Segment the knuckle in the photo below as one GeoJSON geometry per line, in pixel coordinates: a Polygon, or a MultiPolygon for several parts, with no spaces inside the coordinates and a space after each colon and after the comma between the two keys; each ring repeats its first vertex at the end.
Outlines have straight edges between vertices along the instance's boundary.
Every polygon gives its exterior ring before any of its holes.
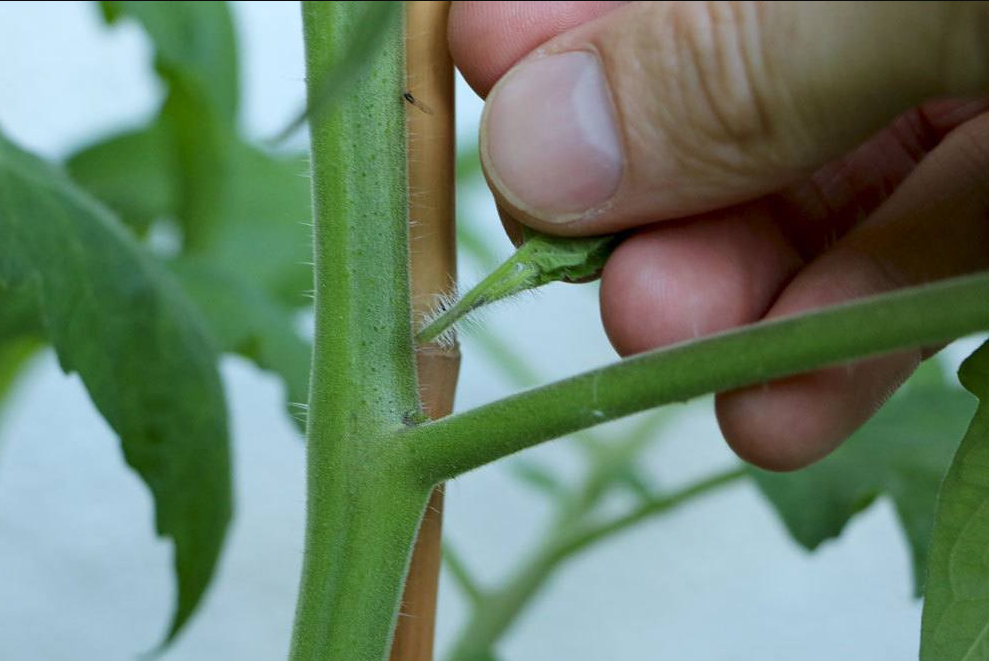
{"type": "Polygon", "coordinates": [[[656,58],[649,82],[653,91],[651,114],[661,126],[664,141],[681,171],[693,172],[697,182],[713,175],[728,185],[731,177],[743,181],[777,163],[788,161],[803,139],[800,123],[779,68],[780,35],[790,35],[790,13],[763,2],[660,2],[639,31],[649,35],[656,58]]]}
{"type": "Polygon", "coordinates": [[[711,141],[745,145],[760,141],[772,130],[771,114],[767,110],[766,87],[763,83],[764,76],[760,70],[764,65],[763,31],[760,24],[761,2],[692,2],[676,4],[670,18],[672,53],[678,76],[674,79],[680,88],[676,93],[692,106],[687,114],[694,124],[692,128],[711,141]]]}

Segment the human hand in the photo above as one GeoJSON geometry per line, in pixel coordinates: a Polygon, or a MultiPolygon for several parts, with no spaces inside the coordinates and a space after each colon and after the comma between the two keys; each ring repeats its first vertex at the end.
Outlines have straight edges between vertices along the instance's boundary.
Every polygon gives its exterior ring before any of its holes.
{"type": "MultiPolygon", "coordinates": [[[[477,92],[488,97],[481,132],[482,161],[497,202],[509,217],[551,234],[580,235],[636,229],[613,254],[602,275],[601,313],[608,334],[619,353],[629,354],[753,322],[989,267],[989,99],[977,97],[989,91],[989,3],[507,2],[453,2],[449,37],[455,63],[477,92]]],[[[823,457],[862,424],[933,350],[918,348],[718,395],[715,407],[724,437],[741,457],[768,469],[793,470],[823,457]]]]}

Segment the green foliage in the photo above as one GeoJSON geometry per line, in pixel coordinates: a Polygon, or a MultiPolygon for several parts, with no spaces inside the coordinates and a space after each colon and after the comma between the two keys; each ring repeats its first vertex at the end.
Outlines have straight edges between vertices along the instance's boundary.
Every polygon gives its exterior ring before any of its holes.
{"type": "Polygon", "coordinates": [[[239,101],[239,72],[236,41],[232,21],[226,3],[212,1],[184,3],[136,0],[100,2],[107,23],[114,23],[124,18],[132,18],[138,20],[151,39],[155,48],[155,65],[163,77],[171,83],[181,81],[201,95],[205,104],[213,108],[228,121],[235,120],[239,101]]]}
{"type": "Polygon", "coordinates": [[[175,218],[178,206],[178,182],[176,178],[177,165],[173,156],[169,135],[162,122],[155,122],[145,128],[117,135],[89,147],[72,156],[66,164],[67,171],[76,182],[116,212],[120,218],[137,233],[143,235],[157,219],[175,218]]]}
{"type": "Polygon", "coordinates": [[[218,346],[223,350],[240,353],[263,368],[275,371],[285,381],[290,408],[307,401],[309,344],[301,338],[292,320],[296,309],[308,305],[307,295],[312,286],[308,164],[304,158],[275,156],[249,144],[237,134],[237,55],[229,14],[224,3],[127,3],[103,3],[110,19],[136,18],[148,33],[156,49],[156,69],[170,89],[160,113],[147,126],[104,139],[72,156],[66,166],[74,179],[118,213],[136,233],[144,235],[154,222],[172,222],[182,230],[181,258],[174,264],[188,293],[200,307],[218,346]]]}
{"type": "Polygon", "coordinates": [[[958,373],[963,386],[979,398],[978,408],[945,477],[939,498],[930,558],[922,626],[921,661],[975,661],[989,658],[989,404],[989,344],[985,344],[966,360],[958,373]]]}
{"type": "MultiPolygon", "coordinates": [[[[291,311],[275,301],[245,279],[233,276],[229,272],[208,262],[186,259],[176,261],[172,265],[186,293],[197,304],[207,320],[214,337],[223,351],[240,354],[252,360],[260,367],[280,374],[285,382],[288,402],[300,404],[307,401],[312,346],[301,338],[294,327],[291,311]]],[[[295,418],[302,419],[296,410],[295,418]]]]}
{"type": "Polygon", "coordinates": [[[175,159],[178,210],[177,220],[182,226],[187,244],[197,246],[204,242],[221,210],[225,199],[232,189],[226,172],[233,166],[231,143],[235,141],[239,88],[236,42],[227,4],[220,2],[200,2],[178,3],[159,1],[103,2],[104,14],[111,23],[130,17],[138,21],[151,38],[155,51],[155,69],[169,88],[161,113],[162,125],[172,148],[168,153],[175,159]]]}
{"type": "Polygon", "coordinates": [[[972,398],[962,390],[945,384],[917,383],[896,396],[870,421],[830,456],[810,467],[797,472],[781,474],[750,468],[750,472],[761,490],[778,512],[793,538],[807,549],[813,549],[829,538],[838,536],[850,518],[871,504],[876,497],[886,495],[892,500],[911,549],[917,595],[922,592],[939,485],[963,431],[974,410],[972,398]]]}
{"type": "Polygon", "coordinates": [[[191,614],[213,573],[231,511],[225,406],[216,373],[217,350],[239,352],[285,380],[289,402],[307,400],[310,347],[295,328],[294,317],[312,287],[307,164],[304,158],[274,156],[247,144],[238,131],[239,74],[233,26],[226,3],[102,2],[108,22],[136,19],[153,41],[155,69],[168,90],[160,112],[145,126],[106,138],[68,159],[70,177],[118,214],[124,225],[72,185],[62,174],[4,142],[4,174],[10,182],[0,220],[0,304],[0,397],[44,337],[54,345],[65,370],[78,370],[96,405],[122,439],[126,458],[148,483],[156,502],[158,531],[175,539],[178,599],[169,637],[173,637],[191,614]],[[181,235],[180,255],[152,255],[133,239],[146,236],[156,223],[171,224],[181,235]]]}
{"type": "MultiPolygon", "coordinates": [[[[155,500],[157,532],[174,539],[178,599],[168,639],[189,619],[210,580],[232,511],[225,408],[215,364],[220,350],[239,353],[283,377],[290,401],[313,401],[306,564],[292,658],[385,654],[415,527],[432,481],[451,476],[545,440],[657,405],[906,346],[935,343],[989,326],[984,307],[989,278],[981,276],[859,302],[836,310],[760,325],[642,356],[434,423],[405,427],[416,407],[408,309],[406,204],[399,2],[306,4],[310,85],[307,115],[314,122],[320,275],[317,386],[308,398],[310,346],[296,333],[294,317],[312,286],[309,193],[304,159],[272,155],[247,143],[238,128],[239,68],[234,27],[225,3],[103,2],[106,21],[136,20],[153,42],[155,70],[168,91],[159,112],[145,125],[104,139],[70,158],[68,172],[98,203],[55,169],[0,138],[0,399],[43,340],[52,343],[65,370],[79,373],[95,404],[121,439],[125,458],[147,483],[155,500]],[[141,243],[159,223],[178,230],[178,255],[154,255],[141,243]]],[[[547,495],[554,508],[554,524],[504,585],[481,590],[452,549],[445,558],[474,609],[453,658],[492,659],[492,647],[558,566],[590,545],[738,479],[753,476],[796,540],[810,549],[839,534],[850,518],[883,494],[892,499],[912,549],[917,591],[930,548],[923,649],[924,661],[969,661],[989,657],[989,493],[986,407],[981,404],[944,483],[933,542],[930,535],[939,481],[974,404],[967,394],[925,377],[899,396],[829,460],[790,476],[737,468],[667,493],[653,483],[638,461],[655,434],[656,418],[612,444],[585,432],[580,438],[587,471],[571,485],[526,459],[512,464],[518,478],[547,495]],[[626,511],[614,516],[597,507],[607,496],[624,491],[635,495],[626,511]]],[[[622,236],[561,239],[526,230],[521,248],[417,334],[419,343],[431,342],[475,308],[551,282],[595,277],[622,236]]],[[[539,377],[498,337],[481,332],[480,343],[519,384],[530,385],[539,377]]],[[[989,394],[989,349],[983,349],[962,367],[962,383],[984,401],[989,394]]],[[[480,179],[476,149],[458,154],[458,177],[480,179]]],[[[490,249],[468,227],[463,244],[482,262],[491,261],[490,249]]]]}
{"type": "Polygon", "coordinates": [[[157,533],[173,538],[179,598],[168,637],[173,636],[190,616],[208,584],[224,538],[231,511],[230,466],[224,400],[215,364],[217,355],[197,316],[167,272],[152,260],[106,210],[78,189],[61,173],[0,137],[0,285],[6,294],[31,302],[44,334],[56,350],[63,370],[79,372],[96,406],[121,439],[125,458],[144,480],[155,498],[157,533]]]}

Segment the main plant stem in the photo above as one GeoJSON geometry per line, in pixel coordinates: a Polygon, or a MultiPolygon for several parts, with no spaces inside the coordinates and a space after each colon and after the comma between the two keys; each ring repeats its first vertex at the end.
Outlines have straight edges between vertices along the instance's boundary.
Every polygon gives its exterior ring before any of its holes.
{"type": "MultiPolygon", "coordinates": [[[[315,337],[308,427],[307,520],[304,560],[291,654],[293,661],[381,661],[388,653],[412,546],[431,489],[387,449],[397,430],[419,416],[411,325],[409,286],[403,35],[399,24],[389,26],[384,48],[374,54],[367,74],[356,81],[333,108],[311,119],[315,268],[315,337]]],[[[342,59],[368,2],[304,2],[303,7],[308,89],[313,94],[327,71],[342,59]]]]}

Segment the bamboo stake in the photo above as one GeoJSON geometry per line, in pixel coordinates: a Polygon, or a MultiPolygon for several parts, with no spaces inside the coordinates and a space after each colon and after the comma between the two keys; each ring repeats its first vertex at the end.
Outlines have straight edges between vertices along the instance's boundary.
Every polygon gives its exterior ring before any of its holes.
{"type": "MultiPolygon", "coordinates": [[[[414,317],[417,323],[434,308],[439,296],[449,294],[455,286],[456,271],[454,193],[454,103],[453,68],[447,46],[446,31],[449,2],[419,1],[407,2],[406,27],[407,117],[412,303],[414,317]]],[[[432,661],[437,589],[440,566],[443,493],[440,485],[432,495],[423,520],[411,562],[391,654],[390,661],[432,661]]],[[[419,392],[425,413],[434,419],[448,415],[452,410],[460,357],[458,346],[428,345],[417,350],[419,392]]]]}

